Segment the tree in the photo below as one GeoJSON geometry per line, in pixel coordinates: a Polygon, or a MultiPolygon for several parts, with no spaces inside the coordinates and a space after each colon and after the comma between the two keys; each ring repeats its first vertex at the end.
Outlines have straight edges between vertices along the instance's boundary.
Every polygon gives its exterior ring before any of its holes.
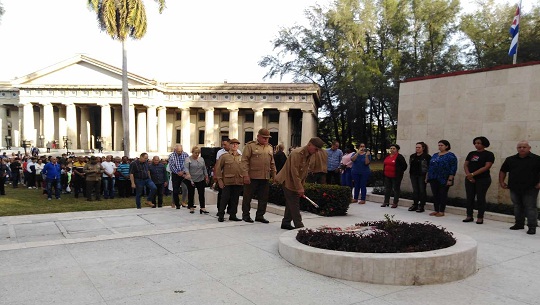
{"type": "Polygon", "coordinates": [[[1,2],[0,3],[0,20],[1,22],[2,15],[3,15],[5,11],[1,2]]]}
{"type": "MultiPolygon", "coordinates": [[[[133,39],[141,39],[146,33],[147,27],[146,12],[143,0],[87,0],[89,8],[97,14],[97,19],[100,29],[108,34],[112,39],[121,41],[122,45],[122,120],[124,128],[123,138],[124,140],[124,155],[129,156],[131,151],[132,143],[130,143],[129,98],[127,71],[127,52],[125,46],[125,40],[129,37],[133,39]]],[[[158,3],[159,13],[162,13],[165,8],[165,0],[153,0],[158,3]]]]}

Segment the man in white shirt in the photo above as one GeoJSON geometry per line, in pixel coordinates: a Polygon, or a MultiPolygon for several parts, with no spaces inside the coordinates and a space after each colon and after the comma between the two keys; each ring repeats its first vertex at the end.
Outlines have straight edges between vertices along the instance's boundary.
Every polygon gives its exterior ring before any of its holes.
{"type": "Polygon", "coordinates": [[[102,176],[102,187],[104,199],[114,199],[114,187],[116,166],[113,160],[113,155],[107,155],[105,161],[101,163],[104,170],[102,176]]]}

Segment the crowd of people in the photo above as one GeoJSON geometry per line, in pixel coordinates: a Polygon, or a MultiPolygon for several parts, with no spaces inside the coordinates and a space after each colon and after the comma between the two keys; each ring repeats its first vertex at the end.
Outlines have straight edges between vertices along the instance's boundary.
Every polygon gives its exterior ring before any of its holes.
{"type": "MultiPolygon", "coordinates": [[[[236,139],[222,140],[222,149],[217,153],[214,167],[209,167],[201,155],[201,149],[196,146],[191,149],[191,155],[184,151],[182,145],[176,145],[167,160],[155,155],[150,161],[147,153],[141,154],[138,158],[118,157],[77,156],[64,154],[58,157],[33,154],[29,156],[0,155],[0,194],[5,196],[5,185],[9,180],[14,189],[22,185],[30,189],[42,189],[48,200],[61,199],[61,194],[73,193],[75,198],[85,196],[88,201],[135,196],[136,208],[141,209],[143,195],[147,206],[163,208],[164,196],[172,196],[172,208],[180,209],[183,205],[191,213],[195,212],[194,195],[197,190],[200,208],[198,213],[206,214],[205,190],[213,176],[218,195],[218,221],[223,222],[227,212],[230,221],[237,221],[269,223],[265,216],[270,182],[281,184],[285,195],[286,208],[281,227],[286,230],[303,227],[302,219],[299,211],[299,198],[304,196],[304,182],[350,186],[353,196],[352,203],[366,204],[366,188],[371,171],[372,154],[364,143],[347,147],[344,154],[335,140],[329,149],[322,149],[324,143],[319,137],[312,138],[306,146],[290,149],[287,157],[282,144],[273,149],[269,142],[270,132],[264,128],[259,130],[256,139],[245,144],[243,151],[238,149],[240,142],[236,139]],[[251,203],[256,193],[257,203],[255,219],[251,219],[251,203]],[[239,200],[242,193],[241,217],[237,217],[239,200]]],[[[458,158],[451,151],[451,144],[446,140],[439,140],[437,152],[430,156],[427,143],[418,142],[408,164],[397,143],[389,146],[389,155],[384,158],[383,169],[385,191],[383,207],[397,208],[399,204],[401,182],[408,167],[413,193],[413,205],[407,210],[421,213],[425,211],[427,185],[430,185],[434,201],[434,210],[429,216],[444,217],[449,188],[454,185],[454,178],[458,170],[458,158]]],[[[540,157],[530,152],[529,142],[521,141],[517,145],[518,154],[506,158],[500,170],[499,183],[502,189],[509,189],[515,212],[515,223],[511,230],[523,229],[527,218],[528,234],[535,234],[538,214],[536,200],[540,186],[540,157]]],[[[462,222],[473,222],[475,205],[477,210],[476,224],[483,224],[486,205],[486,195],[491,183],[490,169],[495,161],[494,154],[486,149],[491,145],[487,137],[477,137],[472,140],[475,149],[468,154],[463,165],[467,203],[467,216],[462,222]]]]}

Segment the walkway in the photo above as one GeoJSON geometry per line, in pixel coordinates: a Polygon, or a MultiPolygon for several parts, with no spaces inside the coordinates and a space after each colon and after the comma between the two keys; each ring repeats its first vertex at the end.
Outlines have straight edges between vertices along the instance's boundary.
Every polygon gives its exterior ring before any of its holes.
{"type": "Polygon", "coordinates": [[[365,205],[352,204],[349,216],[326,218],[304,213],[306,227],[316,227],[324,224],[344,226],[365,220],[381,220],[385,213],[395,215],[395,219],[407,221],[431,221],[452,231],[466,234],[478,240],[478,273],[462,281],[447,284],[408,287],[367,284],[329,278],[297,268],[281,258],[277,249],[278,236],[284,231],[279,228],[281,216],[267,213],[270,224],[235,222],[217,223],[215,206],[209,206],[210,215],[191,214],[185,209],[135,209],[7,217],[0,217],[0,304],[6,304],[204,304],[360,304],[364,305],[413,304],[453,304],[497,305],[539,304],[540,296],[540,235],[529,236],[523,231],[509,231],[509,223],[486,220],[483,225],[461,223],[462,216],[448,215],[440,219],[398,208],[380,208],[378,203],[369,202],[365,205]]]}

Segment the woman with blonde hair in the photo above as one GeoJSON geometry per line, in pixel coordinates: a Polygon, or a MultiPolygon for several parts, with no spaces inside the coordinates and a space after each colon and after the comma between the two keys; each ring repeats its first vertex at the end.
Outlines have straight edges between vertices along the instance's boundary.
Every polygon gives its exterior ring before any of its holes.
{"type": "Polygon", "coordinates": [[[188,207],[193,215],[195,209],[194,204],[194,198],[195,190],[196,188],[199,196],[200,210],[200,214],[206,214],[210,213],[205,209],[205,188],[209,181],[208,173],[206,167],[204,159],[200,156],[201,150],[197,145],[192,148],[192,154],[190,157],[186,158],[184,166],[186,174],[185,180],[184,182],[188,188],[188,207]]]}

